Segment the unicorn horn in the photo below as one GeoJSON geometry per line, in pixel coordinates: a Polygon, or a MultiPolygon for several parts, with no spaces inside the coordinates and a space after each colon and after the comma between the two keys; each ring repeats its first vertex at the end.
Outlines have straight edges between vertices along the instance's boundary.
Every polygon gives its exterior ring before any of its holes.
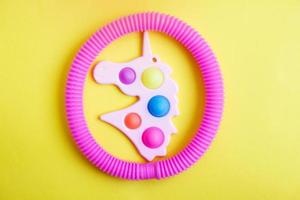
{"type": "Polygon", "coordinates": [[[152,51],[151,49],[149,37],[148,32],[145,31],[143,34],[143,56],[150,56],[152,55],[152,51]]]}

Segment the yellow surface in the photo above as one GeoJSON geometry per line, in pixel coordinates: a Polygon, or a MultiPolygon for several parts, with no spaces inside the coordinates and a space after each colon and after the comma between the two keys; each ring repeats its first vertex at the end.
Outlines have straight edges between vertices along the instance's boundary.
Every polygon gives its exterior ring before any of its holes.
{"type": "MultiPolygon", "coordinates": [[[[300,103],[300,2],[296,0],[274,1],[259,0],[251,1],[242,0],[218,1],[187,0],[183,1],[114,1],[18,1],[0,0],[0,87],[1,91],[0,102],[0,200],[25,199],[31,200],[40,199],[170,199],[201,199],[205,200],[240,199],[246,200],[261,199],[280,199],[291,200],[300,199],[300,130],[299,125],[300,103]],[[210,150],[196,165],[181,175],[160,181],[155,180],[138,182],[119,180],[106,175],[96,169],[79,153],[72,140],[66,124],[64,110],[64,88],[66,75],[73,57],[85,40],[98,28],[118,17],[136,12],[150,10],[160,11],[177,16],[196,28],[209,42],[217,55],[221,65],[225,80],[226,100],[224,116],[220,130],[210,150]]],[[[203,109],[203,93],[201,81],[196,70],[194,61],[181,46],[171,39],[157,33],[150,33],[153,51],[174,69],[172,76],[178,83],[180,88],[179,97],[181,115],[173,120],[180,132],[173,136],[168,151],[170,156],[183,148],[192,136],[203,109]]],[[[97,119],[98,114],[125,107],[137,99],[125,96],[112,86],[104,86],[95,84],[89,75],[85,89],[85,107],[88,123],[96,139],[111,153],[122,158],[143,162],[127,139],[120,132],[97,119]]],[[[123,62],[140,55],[141,34],[132,34],[117,41],[110,46],[99,56],[98,60],[108,59],[117,62],[123,62]]]]}

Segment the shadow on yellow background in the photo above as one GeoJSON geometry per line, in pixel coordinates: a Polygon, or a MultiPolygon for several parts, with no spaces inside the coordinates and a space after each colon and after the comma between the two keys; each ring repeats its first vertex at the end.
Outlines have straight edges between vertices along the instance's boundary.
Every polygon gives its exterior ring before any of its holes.
{"type": "MultiPolygon", "coordinates": [[[[296,0],[278,1],[265,0],[255,1],[216,1],[181,0],[175,1],[141,1],[135,0],[113,1],[15,1],[1,0],[0,5],[0,93],[0,199],[73,199],[203,199],[207,200],[234,199],[268,199],[272,200],[281,199],[291,200],[300,199],[300,168],[299,149],[300,133],[299,123],[300,109],[299,55],[300,49],[300,2],[296,0]],[[163,180],[137,181],[129,181],[113,178],[103,173],[94,167],[81,155],[74,143],[67,128],[64,110],[64,91],[66,76],[73,58],[80,47],[97,29],[116,18],[136,12],[153,10],[171,14],[183,20],[200,32],[212,47],[220,63],[225,82],[225,108],[223,120],[217,136],[210,149],[196,165],[178,176],[163,180]]],[[[174,69],[172,76],[179,84],[180,115],[173,120],[179,130],[178,135],[173,135],[168,150],[169,157],[181,150],[190,140],[202,115],[203,105],[203,87],[193,60],[181,46],[173,40],[158,33],[150,33],[153,50],[174,69]]],[[[124,96],[116,87],[97,85],[89,75],[86,81],[84,101],[86,118],[93,135],[101,145],[115,156],[139,162],[144,162],[123,133],[96,119],[99,114],[128,106],[134,99],[124,96]]],[[[97,60],[107,59],[122,62],[140,55],[141,36],[136,33],[127,36],[117,41],[104,50],[97,60]]]]}

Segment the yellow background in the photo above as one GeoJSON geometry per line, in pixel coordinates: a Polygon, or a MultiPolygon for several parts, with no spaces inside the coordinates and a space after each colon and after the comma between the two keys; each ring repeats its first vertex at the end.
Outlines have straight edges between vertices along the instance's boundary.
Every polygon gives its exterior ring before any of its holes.
{"type": "MultiPolygon", "coordinates": [[[[80,1],[18,1],[0,0],[0,137],[0,199],[128,199],[202,199],[206,200],[235,199],[300,199],[300,118],[300,0],[273,1],[259,0],[204,1],[200,0],[170,1],[115,1],[90,0],[80,1]],[[101,26],[121,16],[143,11],[158,11],[168,13],[182,19],[199,31],[211,45],[220,62],[225,82],[225,108],[223,120],[217,136],[210,149],[200,161],[189,170],[175,177],[163,180],[139,181],[128,181],[116,179],[106,175],[95,168],[80,154],[73,142],[66,124],[64,109],[64,88],[67,72],[74,56],[86,39],[101,26]]],[[[203,92],[201,78],[190,55],[176,41],[157,33],[150,33],[153,51],[174,69],[172,76],[179,84],[180,116],[174,118],[174,122],[179,130],[178,134],[173,136],[168,151],[168,157],[182,149],[192,137],[203,110],[203,92]]],[[[86,83],[84,101],[88,124],[95,138],[111,153],[121,158],[144,163],[129,141],[120,132],[97,119],[99,114],[128,106],[136,99],[121,94],[114,86],[104,86],[95,84],[89,74],[86,83]]],[[[97,60],[126,61],[140,55],[141,35],[136,33],[118,40],[102,52],[97,60]]]]}

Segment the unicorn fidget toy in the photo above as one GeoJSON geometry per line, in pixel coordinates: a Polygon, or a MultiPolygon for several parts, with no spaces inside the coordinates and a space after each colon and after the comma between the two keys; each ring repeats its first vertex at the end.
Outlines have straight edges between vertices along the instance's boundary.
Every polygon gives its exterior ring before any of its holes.
{"type": "Polygon", "coordinates": [[[171,69],[168,65],[160,61],[158,56],[152,54],[148,33],[144,31],[143,36],[143,55],[129,62],[123,63],[116,63],[108,61],[99,62],[95,67],[93,72],[93,76],[97,83],[102,84],[114,84],[126,95],[138,97],[138,101],[124,109],[108,113],[100,116],[100,119],[108,123],[122,131],[132,142],[143,157],[149,161],[153,160],[154,156],[166,156],[166,148],[170,141],[170,135],[177,132],[177,130],[171,120],[173,116],[177,116],[179,113],[177,106],[178,102],[177,97],[178,88],[176,82],[170,78],[171,69]]]}

